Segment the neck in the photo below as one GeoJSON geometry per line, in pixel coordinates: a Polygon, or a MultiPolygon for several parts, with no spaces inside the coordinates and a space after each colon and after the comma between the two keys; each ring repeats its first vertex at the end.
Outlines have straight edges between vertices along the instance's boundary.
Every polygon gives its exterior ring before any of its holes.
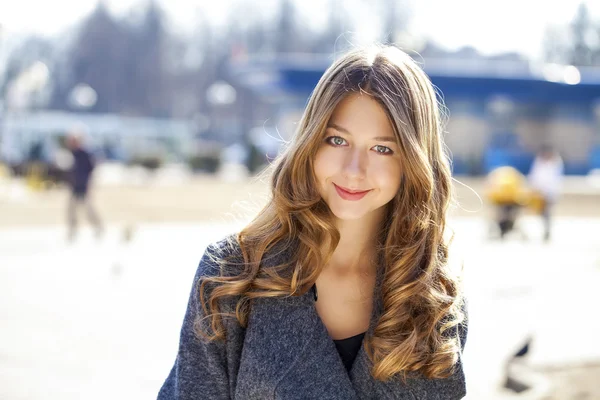
{"type": "Polygon", "coordinates": [[[362,218],[357,220],[336,220],[336,226],[340,234],[340,240],[331,258],[325,268],[331,268],[343,273],[356,272],[374,272],[376,265],[373,261],[376,255],[377,241],[385,214],[383,210],[377,210],[362,218]]]}

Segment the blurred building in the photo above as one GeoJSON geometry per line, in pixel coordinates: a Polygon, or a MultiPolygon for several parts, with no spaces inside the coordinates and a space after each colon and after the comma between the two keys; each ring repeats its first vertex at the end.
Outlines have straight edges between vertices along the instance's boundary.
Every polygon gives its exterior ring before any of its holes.
{"type": "Polygon", "coordinates": [[[6,113],[0,121],[0,158],[11,164],[17,164],[26,160],[34,149],[38,154],[38,158],[50,162],[54,159],[64,137],[74,130],[80,130],[84,136],[85,146],[104,159],[128,162],[138,158],[159,157],[164,161],[184,161],[193,149],[196,126],[192,121],[148,118],[129,117],[111,114],[74,113],[46,111],[6,113]]]}
{"type": "MultiPolygon", "coordinates": [[[[433,83],[439,90],[448,109],[449,118],[446,127],[446,141],[451,151],[455,174],[482,174],[502,165],[510,165],[522,172],[527,172],[537,150],[544,144],[550,144],[557,148],[565,160],[566,174],[585,174],[600,167],[600,69],[553,65],[536,65],[526,61],[438,59],[425,59],[423,66],[433,83]]],[[[270,120],[284,140],[289,138],[299,120],[308,97],[326,68],[332,61],[331,57],[308,55],[286,55],[274,59],[260,58],[237,60],[230,65],[230,74],[237,83],[257,94],[264,104],[270,105],[267,115],[256,115],[255,120],[270,120]]]]}

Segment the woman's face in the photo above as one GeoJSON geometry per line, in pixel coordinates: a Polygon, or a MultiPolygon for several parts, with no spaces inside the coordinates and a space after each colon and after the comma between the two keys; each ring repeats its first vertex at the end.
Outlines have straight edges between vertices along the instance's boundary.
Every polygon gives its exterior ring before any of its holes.
{"type": "Polygon", "coordinates": [[[338,104],[330,119],[323,139],[314,161],[314,170],[320,194],[336,217],[345,220],[358,219],[385,210],[384,206],[394,198],[399,188],[401,179],[401,165],[400,154],[392,126],[383,107],[376,101],[366,94],[351,94],[338,104]]]}

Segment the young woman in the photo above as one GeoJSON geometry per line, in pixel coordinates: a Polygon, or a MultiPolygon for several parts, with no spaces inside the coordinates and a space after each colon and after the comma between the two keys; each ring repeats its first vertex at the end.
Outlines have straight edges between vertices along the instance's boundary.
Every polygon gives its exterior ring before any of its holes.
{"type": "Polygon", "coordinates": [[[438,104],[434,90],[425,73],[404,53],[395,47],[376,47],[350,52],[339,59],[324,73],[309,101],[296,135],[274,166],[272,178],[272,199],[253,221],[238,234],[209,246],[200,262],[181,332],[179,352],[174,366],[159,394],[159,399],[461,399],[465,394],[465,381],[460,357],[467,335],[465,313],[458,280],[448,262],[448,242],[444,240],[446,211],[451,198],[451,180],[448,159],[444,151],[438,104]]]}

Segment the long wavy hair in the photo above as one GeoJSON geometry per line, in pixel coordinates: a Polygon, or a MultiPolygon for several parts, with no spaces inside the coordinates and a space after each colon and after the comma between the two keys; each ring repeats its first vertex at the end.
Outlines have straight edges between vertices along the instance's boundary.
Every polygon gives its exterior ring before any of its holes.
{"type": "Polygon", "coordinates": [[[448,243],[445,238],[446,212],[452,197],[449,161],[442,139],[441,104],[426,74],[406,53],[392,46],[377,46],[351,51],[333,62],[321,78],[310,98],[294,138],[272,167],[272,199],[236,237],[242,252],[238,258],[243,267],[234,273],[204,279],[199,288],[201,304],[210,323],[198,333],[210,339],[223,339],[226,334],[218,305],[222,299],[236,298],[235,312],[231,312],[242,326],[246,326],[252,299],[264,297],[296,296],[305,294],[312,286],[335,250],[340,238],[331,212],[319,194],[313,169],[315,155],[324,138],[326,126],[336,106],[349,94],[361,93],[371,96],[385,109],[395,132],[402,156],[401,186],[396,196],[387,206],[387,217],[379,235],[378,252],[384,271],[379,293],[383,309],[372,333],[365,338],[365,350],[372,363],[371,373],[375,379],[384,381],[398,374],[405,378],[407,373],[419,372],[430,378],[449,377],[458,359],[460,347],[457,325],[463,321],[459,280],[448,265],[448,243]],[[265,259],[293,247],[283,264],[274,265],[265,259]],[[212,287],[208,295],[205,291],[207,283],[212,287]]]}

